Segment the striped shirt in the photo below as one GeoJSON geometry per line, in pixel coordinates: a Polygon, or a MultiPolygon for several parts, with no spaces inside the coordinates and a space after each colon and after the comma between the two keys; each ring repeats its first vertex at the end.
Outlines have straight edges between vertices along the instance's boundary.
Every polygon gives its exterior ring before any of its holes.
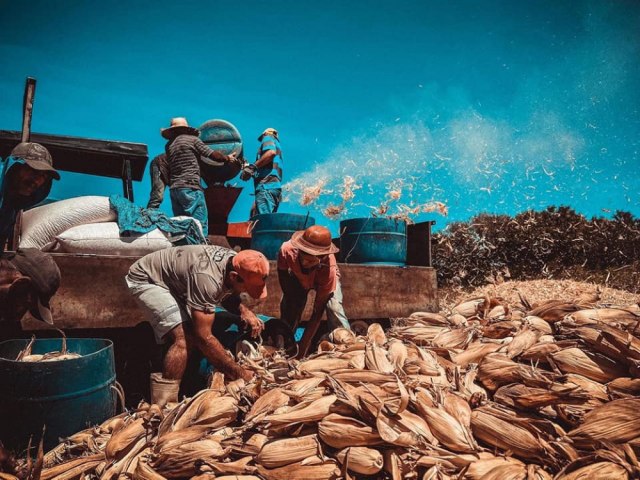
{"type": "Polygon", "coordinates": [[[254,180],[255,187],[261,187],[267,189],[281,188],[283,159],[279,141],[271,135],[267,135],[263,139],[256,155],[256,162],[260,159],[265,152],[272,150],[276,152],[276,155],[271,162],[257,170],[257,174],[254,180]]]}
{"type": "Polygon", "coordinates": [[[183,134],[178,136],[166,143],[165,150],[168,160],[171,181],[170,188],[187,188],[202,189],[200,181],[201,176],[199,163],[203,157],[222,162],[227,162],[227,156],[217,151],[211,149],[195,135],[183,134]]]}

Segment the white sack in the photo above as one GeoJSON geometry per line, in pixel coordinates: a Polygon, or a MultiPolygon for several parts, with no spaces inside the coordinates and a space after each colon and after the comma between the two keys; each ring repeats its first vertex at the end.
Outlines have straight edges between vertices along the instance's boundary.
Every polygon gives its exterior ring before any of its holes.
{"type": "Polygon", "coordinates": [[[63,200],[28,210],[23,215],[20,248],[37,248],[45,251],[51,249],[55,243],[55,237],[71,228],[81,225],[103,222],[108,222],[116,220],[116,213],[110,209],[109,198],[102,196],[84,196],[63,200]]]}
{"type": "Polygon", "coordinates": [[[159,250],[172,247],[172,243],[167,238],[163,232],[158,229],[153,230],[145,234],[121,238],[117,222],[105,222],[76,226],[56,236],[55,252],[112,255],[141,256],[159,250]]]}

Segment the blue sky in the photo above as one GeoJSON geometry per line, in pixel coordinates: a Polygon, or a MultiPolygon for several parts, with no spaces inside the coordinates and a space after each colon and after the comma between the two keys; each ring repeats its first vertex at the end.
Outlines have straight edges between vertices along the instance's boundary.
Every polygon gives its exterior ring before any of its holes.
{"type": "MultiPolygon", "coordinates": [[[[598,1],[383,1],[154,2],[32,1],[25,4],[0,0],[0,54],[4,67],[0,77],[0,129],[20,129],[23,82],[28,75],[38,78],[33,127],[35,132],[147,143],[151,157],[163,150],[164,142],[158,131],[174,116],[185,116],[195,127],[214,117],[234,122],[244,138],[246,155],[253,160],[259,132],[271,125],[280,131],[285,160],[286,201],[281,211],[311,213],[336,231],[338,219],[365,215],[385,204],[390,214],[442,201],[450,214],[419,213],[415,220],[436,219],[439,226],[484,211],[509,214],[553,204],[567,204],[588,215],[607,215],[618,208],[640,215],[640,111],[640,3],[634,0],[598,1]],[[321,196],[309,206],[300,206],[300,193],[321,182],[321,196]],[[353,177],[354,198],[341,202],[345,176],[353,177]],[[329,205],[339,212],[337,219],[326,219],[322,213],[329,205]]],[[[53,197],[121,192],[120,181],[63,173],[63,179],[54,186],[53,197]]],[[[252,200],[250,183],[230,216],[233,221],[245,220],[252,200]]],[[[147,203],[149,175],[134,186],[137,203],[147,203]]]]}

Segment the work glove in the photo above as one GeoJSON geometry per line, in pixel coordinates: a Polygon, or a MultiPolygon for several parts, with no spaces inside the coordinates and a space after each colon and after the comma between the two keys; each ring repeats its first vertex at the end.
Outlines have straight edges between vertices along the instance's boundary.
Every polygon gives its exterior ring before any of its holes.
{"type": "Polygon", "coordinates": [[[240,175],[241,180],[246,181],[256,176],[257,171],[257,167],[253,164],[246,164],[243,168],[240,175]]]}

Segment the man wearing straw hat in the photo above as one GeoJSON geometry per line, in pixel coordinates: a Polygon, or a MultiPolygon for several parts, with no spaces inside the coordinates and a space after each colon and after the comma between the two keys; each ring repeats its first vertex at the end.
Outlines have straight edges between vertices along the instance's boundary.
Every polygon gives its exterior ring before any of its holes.
{"type": "Polygon", "coordinates": [[[252,216],[255,214],[265,214],[277,212],[282,196],[281,189],[283,160],[278,131],[273,128],[266,128],[258,138],[260,145],[256,157],[255,163],[245,165],[241,174],[241,179],[246,181],[250,178],[254,177],[255,199],[254,209],[252,207],[252,216]]]}
{"type": "Polygon", "coordinates": [[[205,236],[208,235],[208,213],[204,193],[201,185],[200,160],[203,156],[219,162],[233,163],[238,161],[235,154],[225,155],[208,147],[199,137],[199,130],[189,126],[187,120],[182,117],[172,118],[170,127],[161,129],[161,135],[168,140],[165,149],[170,177],[170,194],[173,212],[175,216],[185,215],[195,218],[200,221],[205,236]]]}
{"type": "Polygon", "coordinates": [[[339,249],[333,245],[330,231],[324,226],[311,226],[305,230],[295,232],[290,240],[284,243],[279,250],[277,264],[279,281],[283,294],[281,305],[281,317],[293,330],[297,328],[307,301],[308,291],[315,290],[316,294],[312,314],[300,343],[299,356],[305,355],[318,328],[322,313],[326,311],[330,331],[340,327],[351,329],[342,304],[342,295],[339,272],[335,256],[339,249]]]}

